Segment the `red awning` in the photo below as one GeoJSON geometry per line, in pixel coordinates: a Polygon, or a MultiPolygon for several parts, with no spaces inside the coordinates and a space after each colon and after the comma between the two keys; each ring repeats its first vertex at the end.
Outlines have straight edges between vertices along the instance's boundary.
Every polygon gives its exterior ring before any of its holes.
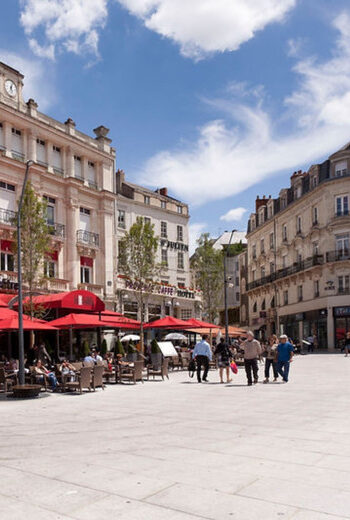
{"type": "Polygon", "coordinates": [[[171,329],[179,329],[184,330],[189,327],[187,321],[182,320],[169,316],[162,319],[156,320],[152,322],[147,323],[144,327],[146,329],[158,328],[171,329]]]}
{"type": "Polygon", "coordinates": [[[0,295],[0,307],[6,307],[7,309],[9,301],[15,297],[17,295],[12,294],[8,294],[2,293],[0,295]]]}
{"type": "Polygon", "coordinates": [[[75,313],[71,313],[61,318],[51,321],[50,324],[60,329],[79,328],[83,329],[86,328],[119,328],[123,329],[132,330],[139,327],[139,322],[131,323],[125,318],[120,318],[119,321],[117,317],[113,318],[111,316],[111,321],[106,317],[100,319],[98,315],[94,314],[75,313]]]}
{"type": "MultiPolygon", "coordinates": [[[[93,293],[89,291],[81,290],[74,291],[52,294],[35,296],[33,299],[34,305],[42,306],[47,309],[52,309],[56,308],[74,310],[95,312],[98,311],[104,311],[105,307],[104,302],[93,293]]],[[[26,303],[25,299],[24,303],[26,303]]]]}

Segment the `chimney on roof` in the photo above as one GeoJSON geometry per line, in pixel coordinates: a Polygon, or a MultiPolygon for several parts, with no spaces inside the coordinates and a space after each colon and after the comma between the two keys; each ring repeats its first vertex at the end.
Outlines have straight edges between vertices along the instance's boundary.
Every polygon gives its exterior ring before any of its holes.
{"type": "Polygon", "coordinates": [[[125,181],[125,174],[123,170],[119,169],[118,169],[116,173],[116,189],[117,193],[122,193],[122,186],[125,181]]]}
{"type": "Polygon", "coordinates": [[[257,196],[255,206],[256,212],[258,212],[259,208],[266,205],[267,201],[265,194],[261,200],[259,197],[260,196],[257,196]]]}
{"type": "Polygon", "coordinates": [[[166,187],[161,188],[159,190],[159,194],[167,197],[168,195],[168,188],[166,187]]]}

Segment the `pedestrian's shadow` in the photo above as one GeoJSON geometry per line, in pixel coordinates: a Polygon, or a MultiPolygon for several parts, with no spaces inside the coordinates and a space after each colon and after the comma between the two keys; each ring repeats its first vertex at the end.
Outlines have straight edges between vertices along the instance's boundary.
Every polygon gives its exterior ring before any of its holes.
{"type": "Polygon", "coordinates": [[[225,384],[225,387],[246,387],[249,385],[245,384],[225,384]]]}

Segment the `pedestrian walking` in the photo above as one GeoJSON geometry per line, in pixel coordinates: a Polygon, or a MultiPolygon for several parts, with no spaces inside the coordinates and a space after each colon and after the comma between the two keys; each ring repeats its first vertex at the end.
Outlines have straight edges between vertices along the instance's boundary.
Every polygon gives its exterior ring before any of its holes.
{"type": "Polygon", "coordinates": [[[212,352],[210,346],[208,342],[208,335],[203,335],[201,341],[196,344],[192,354],[192,358],[196,361],[197,367],[197,380],[199,384],[201,381],[208,382],[207,378],[209,369],[209,363],[212,359],[212,352]],[[202,365],[204,370],[203,373],[203,379],[201,379],[201,373],[202,365]]]}
{"type": "Polygon", "coordinates": [[[278,340],[276,335],[272,335],[269,339],[269,341],[264,350],[264,354],[266,355],[265,362],[265,377],[264,384],[269,383],[270,372],[270,368],[272,367],[274,378],[274,382],[276,382],[278,378],[277,361],[277,356],[278,340]]]}
{"type": "Polygon", "coordinates": [[[226,370],[226,378],[227,384],[233,380],[230,377],[230,362],[232,355],[228,346],[225,342],[223,336],[220,341],[215,350],[215,354],[218,358],[219,373],[220,379],[220,383],[224,383],[223,378],[223,374],[225,368],[226,370]]]}
{"type": "Polygon", "coordinates": [[[288,341],[288,337],[285,335],[280,335],[280,342],[277,348],[277,366],[278,372],[282,377],[284,382],[288,382],[289,377],[290,363],[293,357],[294,349],[293,345],[288,341]]]}
{"type": "Polygon", "coordinates": [[[252,386],[254,377],[254,384],[258,383],[258,359],[261,353],[261,347],[259,341],[256,340],[252,331],[247,332],[247,339],[242,343],[241,347],[244,352],[244,362],[246,374],[247,378],[248,386],[252,386]]]}
{"type": "Polygon", "coordinates": [[[350,349],[350,331],[346,333],[345,344],[345,357],[349,357],[348,356],[350,349]]]}

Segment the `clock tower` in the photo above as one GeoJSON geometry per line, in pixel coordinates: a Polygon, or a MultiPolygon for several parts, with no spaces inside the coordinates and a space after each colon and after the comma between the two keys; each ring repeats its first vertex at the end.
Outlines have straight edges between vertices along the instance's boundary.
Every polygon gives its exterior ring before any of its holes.
{"type": "Polygon", "coordinates": [[[11,67],[1,62],[0,63],[0,102],[8,105],[18,110],[25,111],[25,105],[23,101],[22,93],[23,83],[24,76],[19,72],[11,67]]]}

